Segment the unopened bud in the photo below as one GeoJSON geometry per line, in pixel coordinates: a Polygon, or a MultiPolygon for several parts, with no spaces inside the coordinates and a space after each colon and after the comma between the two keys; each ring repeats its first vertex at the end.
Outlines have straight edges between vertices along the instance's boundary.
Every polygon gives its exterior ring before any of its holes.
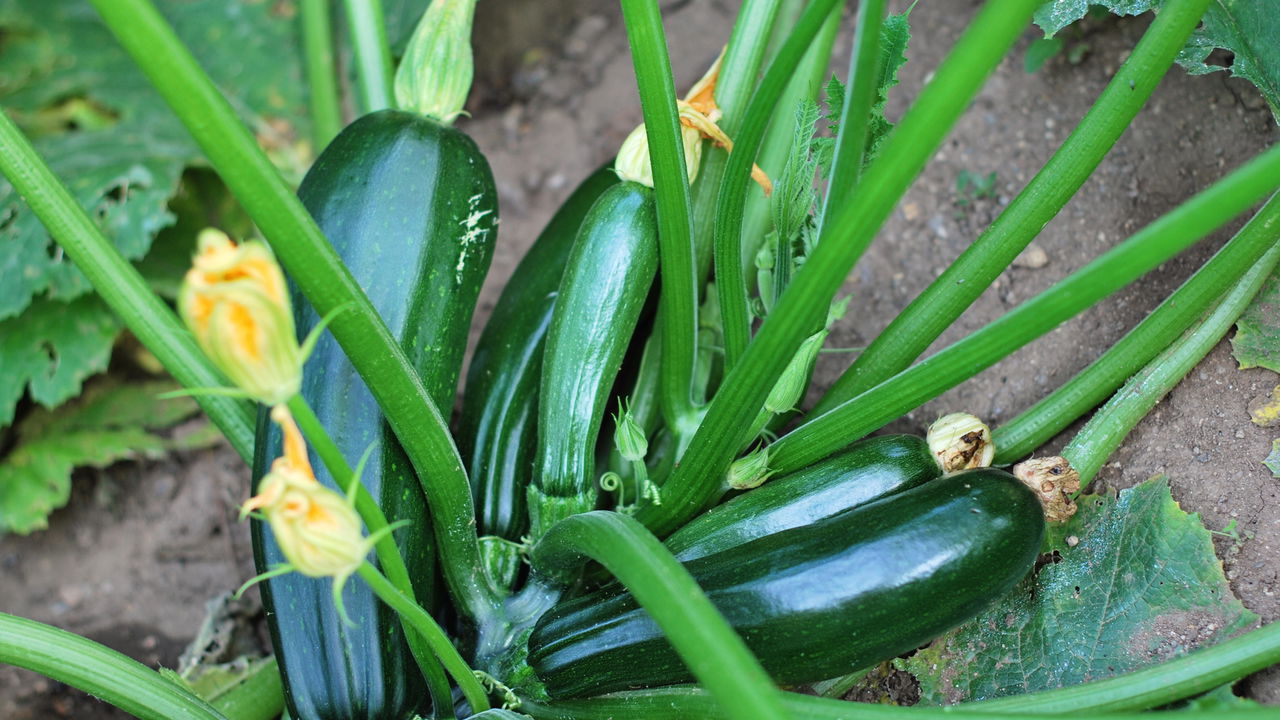
{"type": "Polygon", "coordinates": [[[940,418],[931,425],[927,434],[928,446],[945,474],[968,469],[988,467],[994,459],[995,449],[988,426],[975,416],[968,413],[951,413],[940,418]]]}
{"type": "Polygon", "coordinates": [[[809,381],[818,354],[828,334],[825,329],[805,339],[769,394],[763,408],[770,413],[777,414],[788,412],[796,408],[802,398],[809,381]]]}
{"type": "Polygon", "coordinates": [[[772,474],[768,467],[769,456],[767,448],[761,447],[734,461],[730,466],[727,473],[727,482],[730,488],[741,490],[752,489],[764,483],[772,474]]]}
{"type": "Polygon", "coordinates": [[[432,0],[413,33],[396,73],[394,87],[397,104],[402,109],[417,112],[450,125],[463,110],[473,81],[473,54],[471,44],[472,25],[476,0],[432,0]]]}
{"type": "Polygon", "coordinates": [[[644,431],[635,420],[629,408],[624,407],[619,415],[615,415],[616,428],[614,438],[617,449],[623,458],[631,462],[643,462],[648,451],[648,442],[644,431]]]}

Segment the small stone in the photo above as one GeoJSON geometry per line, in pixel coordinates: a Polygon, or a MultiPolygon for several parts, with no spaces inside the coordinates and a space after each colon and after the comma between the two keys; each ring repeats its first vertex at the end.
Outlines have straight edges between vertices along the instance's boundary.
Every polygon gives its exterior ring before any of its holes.
{"type": "Polygon", "coordinates": [[[903,205],[902,210],[904,218],[908,221],[914,221],[919,218],[921,211],[920,206],[914,202],[908,202],[903,205]]]}
{"type": "Polygon", "coordinates": [[[1066,544],[1070,547],[1075,547],[1079,542],[1078,536],[1073,535],[1066,537],[1066,544]]]}
{"type": "Polygon", "coordinates": [[[1049,262],[1048,254],[1040,247],[1033,243],[1028,246],[1012,263],[1016,267],[1031,269],[1037,269],[1045,267],[1049,262]]]}

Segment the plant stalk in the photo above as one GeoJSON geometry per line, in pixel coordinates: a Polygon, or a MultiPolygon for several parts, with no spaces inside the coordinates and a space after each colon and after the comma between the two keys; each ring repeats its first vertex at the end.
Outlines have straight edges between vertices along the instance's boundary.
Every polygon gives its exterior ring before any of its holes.
{"type": "Polygon", "coordinates": [[[888,379],[908,366],[978,298],[1082,186],[1138,113],[1170,66],[1203,15],[1209,0],[1172,0],[1163,4],[1159,14],[1129,57],[1067,140],[997,219],[858,356],[813,409],[820,414],[888,379]]]}
{"type": "Polygon", "coordinates": [[[355,59],[359,107],[361,115],[394,106],[392,61],[381,0],[343,0],[355,59]]]}
{"type": "Polygon", "coordinates": [[[334,60],[332,26],[329,0],[302,0],[300,9],[309,98],[313,145],[317,155],[338,134],[342,126],[342,121],[334,60]]]}
{"type": "Polygon", "coordinates": [[[995,464],[1009,464],[1033,452],[1082,415],[1099,404],[1150,361],[1167,345],[1168,339],[1182,333],[1206,311],[1224,292],[1223,288],[1236,282],[1276,241],[1276,225],[1280,222],[1280,195],[1274,195],[1263,208],[1211,259],[1126,335],[1080,373],[1006,424],[993,430],[993,442],[996,448],[995,464]]]}
{"type": "Polygon", "coordinates": [[[780,474],[797,469],[828,455],[974,375],[1190,246],[1280,186],[1280,146],[1275,146],[1157,220],[1067,278],[993,322],[916,365],[822,415],[813,417],[771,446],[771,468],[780,474]]]}

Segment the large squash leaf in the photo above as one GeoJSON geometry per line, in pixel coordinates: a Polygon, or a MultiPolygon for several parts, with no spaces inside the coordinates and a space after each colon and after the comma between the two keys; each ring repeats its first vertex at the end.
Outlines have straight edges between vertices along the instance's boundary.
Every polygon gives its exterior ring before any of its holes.
{"type": "Polygon", "coordinates": [[[1201,645],[1215,644],[1252,626],[1258,619],[1231,593],[1207,531],[1196,515],[1184,513],[1172,498],[1166,478],[1154,478],[1116,496],[1083,496],[1077,516],[1053,531],[1047,547],[1057,558],[1022,583],[988,612],[939,639],[900,665],[914,674],[921,682],[921,703],[939,705],[1037,691],[1101,679],[1157,663],[1201,645]]]}
{"type": "MultiPolygon", "coordinates": [[[[167,207],[187,167],[205,164],[195,144],[84,0],[0,0],[0,104],[32,139],[38,151],[127,259],[143,259],[157,234],[176,220],[167,207]]],[[[0,389],[0,426],[8,422],[23,384],[29,383],[33,398],[49,407],[77,393],[81,378],[100,370],[117,331],[50,335],[54,328],[42,320],[54,308],[64,309],[67,321],[100,326],[101,305],[79,299],[91,290],[88,283],[6,182],[0,181],[0,318],[7,332],[19,327],[24,344],[47,347],[51,361],[14,365],[12,355],[0,355],[6,376],[0,389]]],[[[296,139],[306,133],[306,100],[296,35],[296,7],[288,0],[161,0],[157,4],[272,155],[296,177],[310,149],[296,139]]]]}

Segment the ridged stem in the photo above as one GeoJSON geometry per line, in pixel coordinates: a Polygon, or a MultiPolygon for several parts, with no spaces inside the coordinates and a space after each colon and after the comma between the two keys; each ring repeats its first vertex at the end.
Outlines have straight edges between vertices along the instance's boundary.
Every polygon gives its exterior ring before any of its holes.
{"type": "Polygon", "coordinates": [[[332,26],[329,0],[302,0],[300,9],[312,131],[312,138],[315,152],[319,153],[341,130],[342,121],[334,60],[332,26]]]}
{"type": "Polygon", "coordinates": [[[31,670],[86,692],[143,720],[227,720],[222,714],[188,690],[125,655],[84,637],[28,619],[0,613],[0,662],[31,670]]]}
{"type": "Polygon", "coordinates": [[[828,455],[974,375],[1187,248],[1280,186],[1280,146],[1275,146],[1157,220],[1067,278],[993,322],[916,365],[822,415],[813,417],[771,446],[771,467],[780,474],[797,469],[828,455]]]}
{"type": "MultiPolygon", "coordinates": [[[[305,399],[300,395],[296,395],[288,403],[290,413],[333,479],[348,478],[355,484],[355,508],[371,534],[378,533],[390,525],[379,504],[360,481],[336,444],[305,399]]],[[[384,534],[375,545],[375,551],[382,569],[395,588],[417,604],[428,607],[432,605],[431,588],[434,578],[423,578],[424,591],[420,596],[415,590],[406,565],[391,534],[384,534]]],[[[431,693],[434,707],[451,707],[451,689],[439,661],[414,628],[402,619],[402,624],[410,649],[431,693]]],[[[422,523],[426,519],[404,518],[422,523]]],[[[350,485],[342,489],[349,494],[350,485]]]]}
{"type": "Polygon", "coordinates": [[[695,283],[695,264],[691,222],[689,185],[676,106],[676,94],[659,6],[657,0],[622,0],[621,5],[631,51],[650,151],[658,221],[661,285],[658,320],[663,346],[660,389],[665,419],[672,428],[684,427],[696,419],[692,396],[692,381],[696,359],[698,290],[695,283]]]}
{"type": "Polygon", "coordinates": [[[394,106],[392,61],[381,0],[343,0],[356,67],[358,104],[361,115],[394,106]]]}
{"type": "Polygon", "coordinates": [[[748,190],[751,183],[750,173],[770,119],[781,95],[795,74],[796,68],[831,13],[844,4],[839,0],[812,0],[769,67],[751,101],[735,140],[735,151],[730,154],[721,183],[714,228],[714,259],[723,333],[726,373],[730,373],[740,360],[750,341],[750,315],[747,289],[741,266],[742,219],[748,190]]]}
{"type": "Polygon", "coordinates": [[[710,406],[683,459],[663,487],[663,504],[643,507],[636,516],[657,533],[665,535],[701,510],[719,491],[721,475],[739,449],[741,439],[801,341],[822,323],[831,300],[846,276],[905,191],[984,80],[1024,28],[1038,0],[990,0],[970,26],[888,140],[883,151],[867,170],[863,183],[867,191],[859,194],[833,217],[826,234],[766,320],[737,367],[729,375],[710,406]]]}
{"type": "Polygon", "coordinates": [[[997,464],[1009,464],[1031,453],[1099,403],[1159,353],[1173,337],[1183,332],[1223,294],[1224,288],[1233,284],[1274,244],[1280,217],[1280,195],[1274,195],[1219,252],[1127,334],[1086,368],[1041,400],[993,432],[997,464]]]}
{"type": "MultiPolygon", "coordinates": [[[[174,313],[149,287],[141,275],[103,234],[44,162],[13,122],[0,110],[0,170],[107,304],[180,383],[189,388],[225,387],[228,383],[206,358],[174,313]]],[[[197,395],[195,399],[241,457],[248,463],[253,455],[255,415],[251,405],[243,400],[213,395],[197,395]]]]}
{"type": "Polygon", "coordinates": [[[409,597],[402,593],[370,563],[366,562],[357,571],[379,598],[398,613],[402,620],[408,623],[422,638],[460,688],[474,712],[480,712],[490,708],[486,690],[454,646],[451,639],[431,616],[409,597]]]}
{"type": "Polygon", "coordinates": [[[426,492],[446,581],[461,611],[471,618],[491,612],[495,602],[481,569],[469,483],[446,424],[400,346],[326,238],[224,98],[149,0],[90,0],[112,32],[188,129],[216,170],[267,239],[296,284],[322,317],[342,307],[329,327],[378,402],[414,466],[426,492]]]}
{"type": "Polygon", "coordinates": [[[858,9],[852,53],[843,106],[841,111],[834,155],[825,198],[818,221],[820,235],[822,223],[833,203],[848,202],[861,176],[866,154],[866,139],[871,111],[878,93],[879,70],[881,63],[881,35],[884,17],[885,0],[861,0],[858,9]]]}
{"type": "Polygon", "coordinates": [[[703,593],[692,576],[652,534],[631,517],[607,511],[593,511],[561,521],[532,549],[533,567],[553,573],[572,573],[588,559],[598,561],[635,595],[637,601],[655,620],[685,663],[726,717],[735,720],[775,720],[790,717],[782,708],[778,690],[748,648],[703,593]]]}
{"type": "Polygon", "coordinates": [[[1280,246],[1275,245],[1280,223],[1273,223],[1268,234],[1273,246],[1236,284],[1204,319],[1189,330],[1134,376],[1093,416],[1061,453],[1080,474],[1081,487],[1086,488],[1110,456],[1121,444],[1129,433],[1174,386],[1217,345],[1251,301],[1280,259],[1280,246]]]}
{"type": "Polygon", "coordinates": [[[813,409],[820,414],[865,391],[906,368],[978,298],[1082,186],[1135,117],[1186,42],[1208,4],[1208,0],[1174,0],[1166,3],[1130,56],[1070,136],[1030,182],[991,225],[858,356],[813,409]]]}

